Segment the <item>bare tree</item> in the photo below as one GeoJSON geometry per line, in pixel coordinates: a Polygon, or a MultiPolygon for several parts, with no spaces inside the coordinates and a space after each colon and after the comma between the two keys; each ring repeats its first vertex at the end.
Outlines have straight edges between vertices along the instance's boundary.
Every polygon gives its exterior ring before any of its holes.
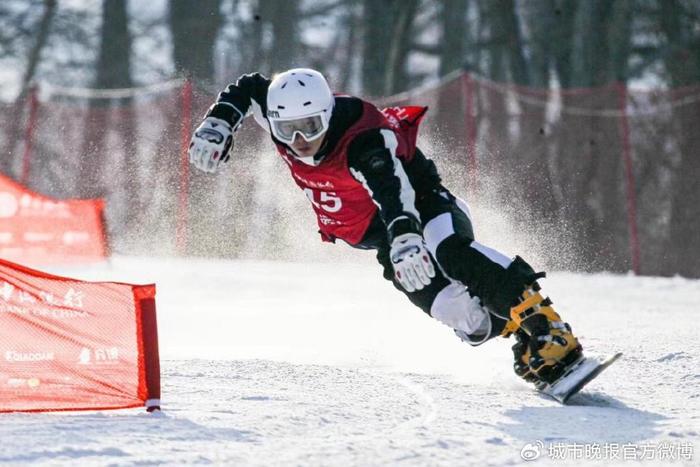
{"type": "MultiPolygon", "coordinates": [[[[96,67],[96,77],[93,86],[98,89],[121,88],[133,87],[130,59],[131,47],[131,39],[128,29],[128,19],[125,2],[118,0],[103,0],[102,9],[102,21],[100,46],[96,67]]],[[[103,178],[103,168],[108,162],[110,153],[105,146],[105,142],[110,122],[110,101],[101,100],[90,102],[87,115],[86,127],[80,159],[80,169],[78,191],[80,195],[85,197],[104,196],[106,189],[103,178]]],[[[125,169],[132,170],[136,165],[135,132],[133,126],[134,116],[129,100],[125,99],[120,103],[128,113],[121,123],[122,138],[124,142],[125,160],[125,169]]],[[[128,172],[124,178],[130,178],[128,172]]]]}
{"type": "Polygon", "coordinates": [[[277,71],[289,69],[296,65],[297,55],[300,41],[299,30],[299,0],[286,0],[283,2],[276,2],[273,0],[265,0],[274,4],[274,6],[270,5],[267,9],[272,15],[270,20],[272,27],[273,38],[270,56],[270,64],[273,71],[277,71]]]}
{"type": "MultiPolygon", "coordinates": [[[[20,81],[20,90],[13,106],[12,115],[8,123],[7,129],[5,133],[6,143],[4,153],[11,157],[6,157],[0,158],[0,172],[9,173],[13,162],[13,154],[16,143],[19,138],[21,125],[23,122],[22,116],[24,115],[23,108],[28,95],[29,88],[34,79],[38,65],[41,59],[41,54],[44,49],[48,39],[56,10],[56,0],[43,0],[43,5],[44,9],[39,23],[36,29],[36,37],[29,51],[25,68],[20,81]]],[[[1,41],[6,43],[6,40],[1,41]]]]}
{"type": "Polygon", "coordinates": [[[365,26],[363,33],[364,46],[363,53],[362,77],[364,91],[372,96],[387,95],[401,91],[408,82],[408,73],[406,69],[406,62],[413,42],[412,31],[413,24],[417,13],[420,0],[389,0],[383,1],[365,0],[364,4],[363,19],[365,26]]]}
{"type": "MultiPolygon", "coordinates": [[[[676,107],[673,111],[673,121],[680,151],[680,160],[674,174],[669,240],[667,244],[668,251],[674,252],[668,258],[669,266],[668,271],[694,277],[700,276],[700,261],[696,260],[700,245],[700,194],[697,188],[697,177],[700,172],[700,158],[697,154],[697,149],[700,144],[697,128],[698,103],[676,107]]],[[[700,10],[697,4],[680,0],[659,1],[658,15],[665,39],[664,50],[664,64],[673,85],[682,86],[700,82],[700,35],[697,28],[700,10]]]]}
{"type": "Polygon", "coordinates": [[[571,57],[573,52],[574,32],[574,24],[578,7],[582,4],[576,0],[545,0],[547,3],[547,9],[555,14],[555,21],[549,21],[551,34],[543,36],[544,40],[548,40],[552,46],[551,52],[556,76],[562,87],[567,88],[571,87],[574,79],[573,72],[571,65],[571,57]]]}
{"type": "Polygon", "coordinates": [[[249,72],[254,70],[267,71],[262,69],[263,61],[264,63],[263,40],[264,25],[266,24],[267,12],[266,8],[269,3],[262,0],[251,0],[253,21],[249,24],[243,26],[245,27],[243,34],[246,39],[246,47],[242,47],[241,54],[243,55],[242,64],[245,72],[249,72]]]}
{"type": "Polygon", "coordinates": [[[357,11],[355,7],[355,2],[351,2],[344,17],[343,23],[345,31],[345,36],[344,40],[345,48],[344,55],[340,67],[340,80],[338,86],[340,90],[347,91],[350,87],[350,81],[353,75],[354,64],[357,49],[357,45],[360,33],[360,23],[357,11]]]}
{"type": "Polygon", "coordinates": [[[37,29],[36,41],[30,51],[27,64],[21,82],[21,90],[17,100],[21,100],[26,96],[28,88],[35,75],[37,66],[40,60],[42,52],[48,39],[51,26],[56,10],[56,0],[44,0],[44,11],[40,22],[37,29]]]}
{"type": "Polygon", "coordinates": [[[220,10],[221,6],[221,0],[169,0],[169,18],[170,28],[173,44],[173,61],[177,71],[191,77],[198,83],[212,83],[214,79],[214,47],[222,22],[223,16],[220,10]]]}

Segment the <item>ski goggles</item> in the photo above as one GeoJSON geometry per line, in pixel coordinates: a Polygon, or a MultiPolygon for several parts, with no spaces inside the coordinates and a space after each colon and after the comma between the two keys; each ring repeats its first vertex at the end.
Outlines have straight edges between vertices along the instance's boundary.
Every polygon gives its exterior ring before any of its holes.
{"type": "Polygon", "coordinates": [[[280,120],[282,119],[270,119],[271,129],[274,136],[279,140],[285,143],[292,144],[298,132],[307,142],[315,140],[324,134],[328,128],[328,122],[323,113],[311,116],[294,119],[280,120]]]}

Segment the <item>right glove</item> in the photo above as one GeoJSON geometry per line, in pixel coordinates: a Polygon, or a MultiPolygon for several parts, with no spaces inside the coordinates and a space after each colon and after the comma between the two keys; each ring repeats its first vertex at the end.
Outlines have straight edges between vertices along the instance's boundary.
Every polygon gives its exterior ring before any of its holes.
{"type": "Polygon", "coordinates": [[[214,117],[207,117],[195,131],[190,143],[189,150],[189,161],[198,169],[208,173],[215,173],[222,162],[226,162],[230,159],[230,154],[233,144],[233,135],[232,126],[225,121],[214,117]]]}
{"type": "Polygon", "coordinates": [[[427,250],[421,235],[414,233],[406,233],[396,237],[391,243],[390,258],[394,268],[396,278],[406,291],[411,292],[422,289],[431,282],[431,278],[435,277],[435,269],[433,263],[427,250]]]}

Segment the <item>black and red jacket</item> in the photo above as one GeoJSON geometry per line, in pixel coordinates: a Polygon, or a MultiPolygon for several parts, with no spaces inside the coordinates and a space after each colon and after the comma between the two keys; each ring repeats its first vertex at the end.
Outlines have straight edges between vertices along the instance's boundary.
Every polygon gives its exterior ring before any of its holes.
{"type": "MultiPolygon", "coordinates": [[[[420,233],[420,216],[415,207],[415,198],[440,186],[440,180],[433,162],[427,159],[415,145],[418,126],[427,109],[423,107],[394,107],[381,111],[371,104],[358,98],[340,95],[335,97],[335,106],[322,147],[314,158],[318,162],[314,167],[298,160],[290,147],[271,136],[281,157],[285,160],[297,185],[306,193],[317,216],[320,233],[325,241],[341,239],[354,246],[362,247],[370,226],[376,226],[379,219],[388,231],[388,241],[398,235],[408,232],[420,233]]],[[[256,121],[265,124],[260,117],[266,115],[267,89],[271,81],[257,73],[243,76],[221,93],[207,115],[223,119],[236,126],[240,115],[245,115],[252,106],[257,106],[256,121]]]]}

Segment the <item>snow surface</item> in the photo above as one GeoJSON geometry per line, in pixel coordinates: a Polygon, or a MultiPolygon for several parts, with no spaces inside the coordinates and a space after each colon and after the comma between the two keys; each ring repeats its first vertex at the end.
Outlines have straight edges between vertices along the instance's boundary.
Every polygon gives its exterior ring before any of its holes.
{"type": "MultiPolygon", "coordinates": [[[[625,355],[565,407],[538,394],[512,373],[510,342],[500,338],[474,349],[460,342],[448,328],[422,314],[380,277],[379,267],[368,264],[325,264],[116,258],[107,266],[60,271],[82,279],[157,283],[164,412],[150,415],[139,409],[121,411],[0,415],[0,464],[61,465],[206,464],[229,465],[499,465],[524,463],[520,452],[527,443],[543,447],[537,466],[557,463],[549,449],[564,446],[570,463],[582,447],[619,443],[619,460],[590,455],[575,464],[606,465],[624,463],[621,445],[631,443],[642,457],[644,446],[700,449],[700,342],[698,338],[697,305],[700,301],[700,280],[595,274],[552,273],[542,284],[589,351],[608,353],[622,351],[625,355]]],[[[698,452],[683,460],[676,449],[674,465],[697,465],[698,452]]],[[[656,450],[644,464],[667,464],[656,450]]]]}

